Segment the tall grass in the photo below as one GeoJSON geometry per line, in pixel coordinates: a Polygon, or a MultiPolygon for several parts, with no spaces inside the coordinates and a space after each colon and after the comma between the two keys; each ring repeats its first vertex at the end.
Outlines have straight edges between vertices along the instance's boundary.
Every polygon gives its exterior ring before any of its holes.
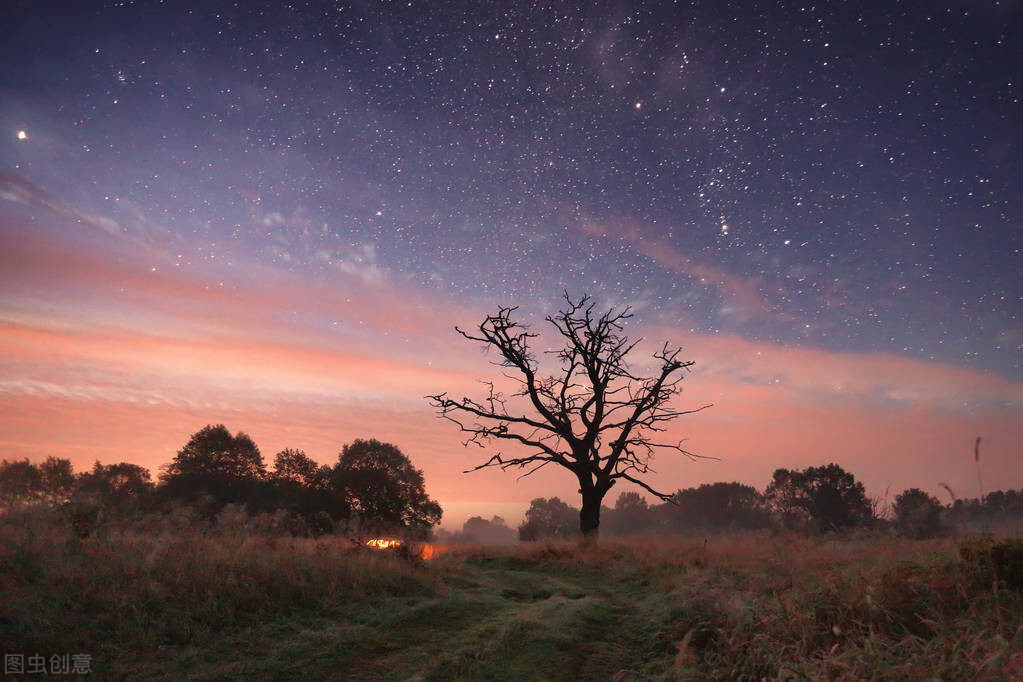
{"type": "Polygon", "coordinates": [[[635,639],[646,663],[630,671],[640,677],[691,679],[1023,679],[1023,541],[1019,537],[996,540],[988,536],[914,541],[869,533],[856,537],[816,538],[797,535],[735,535],[694,542],[607,542],[596,547],[550,544],[497,552],[491,549],[453,551],[471,561],[498,560],[509,568],[540,567],[554,577],[593,569],[590,584],[595,593],[605,588],[626,594],[635,617],[619,621],[621,629],[636,628],[635,639]]]}
{"type": "Polygon", "coordinates": [[[311,539],[238,532],[204,532],[170,521],[142,532],[134,528],[111,529],[81,538],[55,516],[35,513],[0,517],[0,646],[7,652],[105,652],[114,656],[120,650],[202,643],[218,633],[261,619],[297,613],[339,613],[357,603],[384,595],[429,595],[436,590],[436,578],[389,553],[371,552],[338,537],[311,539]]]}
{"type": "Polygon", "coordinates": [[[439,548],[429,562],[359,547],[341,538],[302,539],[273,533],[241,515],[226,514],[214,531],[183,514],[103,529],[81,538],[58,515],[30,513],[0,517],[0,645],[7,653],[89,652],[96,668],[132,678],[131,670],[166,670],[164,678],[227,679],[243,675],[286,678],[296,670],[284,666],[301,651],[312,677],[384,679],[413,675],[428,679],[501,678],[555,675],[592,679],[1023,679],[1023,541],[1019,537],[907,540],[879,534],[828,539],[793,535],[731,535],[696,541],[647,541],[439,548]],[[237,642],[259,642],[236,650],[237,642]]]}

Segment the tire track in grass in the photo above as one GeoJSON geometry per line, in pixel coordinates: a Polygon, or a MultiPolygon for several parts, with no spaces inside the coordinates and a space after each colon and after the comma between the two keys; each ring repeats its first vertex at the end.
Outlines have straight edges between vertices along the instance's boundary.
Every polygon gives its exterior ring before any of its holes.
{"type": "MultiPolygon", "coordinates": [[[[372,666],[352,671],[356,679],[552,679],[605,680],[620,671],[637,670],[643,663],[643,638],[650,631],[647,615],[637,608],[636,601],[599,570],[574,570],[563,573],[542,564],[526,566],[489,566],[475,570],[462,585],[473,597],[494,607],[489,615],[442,628],[451,636],[395,652],[397,656],[378,658],[372,666]]],[[[402,633],[395,633],[401,641],[407,639],[402,633]]]]}

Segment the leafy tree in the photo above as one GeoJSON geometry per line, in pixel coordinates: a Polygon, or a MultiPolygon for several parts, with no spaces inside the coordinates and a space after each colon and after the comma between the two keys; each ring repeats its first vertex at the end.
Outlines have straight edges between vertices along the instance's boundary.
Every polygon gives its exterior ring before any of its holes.
{"type": "Polygon", "coordinates": [[[1006,491],[998,490],[989,493],[984,496],[982,501],[983,513],[995,520],[1010,520],[1023,514],[1023,494],[1019,491],[1011,489],[1006,491]]]}
{"type": "Polygon", "coordinates": [[[981,501],[975,498],[955,498],[950,508],[950,518],[957,524],[967,524],[981,520],[986,517],[986,510],[981,501]]]}
{"type": "Polygon", "coordinates": [[[252,495],[265,475],[265,468],[259,449],[249,436],[239,431],[234,437],[224,425],[208,425],[192,436],[161,476],[162,489],[172,497],[194,500],[202,496],[209,496],[216,505],[236,502],[244,502],[252,495]]]}
{"type": "Polygon", "coordinates": [[[64,502],[69,498],[75,486],[75,474],[70,460],[51,456],[38,466],[40,474],[42,487],[44,496],[53,502],[64,502]]]}
{"type": "Polygon", "coordinates": [[[44,491],[42,474],[37,466],[29,462],[27,459],[10,461],[4,460],[0,464],[0,496],[7,507],[11,507],[36,501],[42,496],[44,491]]]}
{"type": "Polygon", "coordinates": [[[543,538],[560,538],[569,537],[575,533],[578,526],[578,510],[571,507],[555,496],[549,499],[539,498],[532,500],[531,504],[525,515],[525,521],[518,529],[520,541],[534,541],[543,538]]]}
{"type": "Polygon", "coordinates": [[[664,449],[695,458],[678,444],[660,442],[656,436],[668,421],[697,410],[680,411],[670,406],[671,399],[680,391],[684,371],[695,363],[679,359],[680,349],[665,344],[653,357],[660,367],[652,377],[634,375],[625,360],[636,344],[622,334],[624,324],[632,315],[629,308],[598,313],[587,295],[575,302],[566,294],[566,308],[546,319],[561,338],[562,348],[549,352],[559,360],[560,370],[549,376],[540,375],[539,364],[529,346],[536,335],[527,326],[511,319],[517,308],[503,307],[480,323],[477,334],[455,329],[465,338],[497,351],[499,365],[512,371],[504,375],[519,386],[511,396],[505,396],[490,382],[489,394],[481,400],[449,398],[445,392],[428,397],[443,417],[453,422],[469,436],[468,442],[485,447],[493,441],[508,440],[527,447],[524,454],[509,457],[498,453],[472,471],[490,467],[525,469],[524,477],[552,463],[567,470],[578,480],[582,503],[578,525],[585,537],[598,535],[602,500],[619,479],[630,481],[667,502],[671,496],[658,492],[644,482],[654,450],[664,449]]]}
{"type": "Polygon", "coordinates": [[[267,501],[261,506],[268,507],[284,507],[304,516],[309,523],[315,523],[316,528],[332,527],[332,523],[325,523],[332,513],[338,517],[347,516],[348,507],[344,500],[344,490],[335,493],[330,487],[331,467],[319,465],[301,450],[285,449],[275,456],[274,468],[268,478],[267,501]],[[325,519],[321,513],[328,515],[325,519]]]}
{"type": "Polygon", "coordinates": [[[633,491],[625,491],[620,494],[617,500],[614,508],[617,512],[625,514],[631,514],[635,516],[639,516],[645,514],[649,509],[649,504],[640,494],[633,491]]]}
{"type": "Polygon", "coordinates": [[[124,511],[139,508],[147,501],[154,489],[150,473],[147,469],[138,465],[123,462],[110,465],[103,465],[97,461],[91,471],[81,474],[75,488],[75,498],[92,498],[102,507],[124,511]]]}
{"type": "Polygon", "coordinates": [[[1023,514],[1023,491],[1011,489],[1004,492],[1004,496],[1002,501],[1004,505],[1004,510],[1008,516],[1018,516],[1023,514]]]}
{"type": "Polygon", "coordinates": [[[674,496],[675,507],[666,507],[663,511],[668,526],[683,530],[705,531],[714,530],[758,529],[768,525],[760,494],[754,487],[734,482],[716,482],[711,484],[703,484],[696,488],[690,488],[676,492],[674,496]]]}
{"type": "Polygon", "coordinates": [[[613,509],[606,516],[606,524],[610,533],[615,534],[625,534],[641,532],[649,528],[652,524],[652,518],[648,502],[639,493],[632,491],[625,491],[620,494],[613,509]]]}
{"type": "Polygon", "coordinates": [[[510,544],[515,542],[517,538],[515,531],[509,528],[505,520],[499,516],[495,516],[490,520],[477,516],[469,518],[463,525],[462,532],[462,540],[466,542],[484,544],[510,544]]]}
{"type": "Polygon", "coordinates": [[[358,439],[349,445],[345,445],[330,475],[333,490],[343,493],[352,517],[356,518],[363,532],[401,531],[414,536],[425,537],[440,520],[442,515],[441,507],[427,496],[423,475],[396,446],[373,439],[367,440],[358,439]]]}
{"type": "Polygon", "coordinates": [[[900,534],[917,538],[927,538],[939,534],[943,530],[941,518],[943,507],[936,498],[917,488],[911,488],[896,496],[894,509],[896,528],[900,534]]]}
{"type": "Polygon", "coordinates": [[[808,524],[816,526],[820,530],[842,530],[872,523],[874,514],[871,503],[867,498],[862,484],[836,464],[800,470],[776,469],[771,483],[763,494],[770,508],[778,514],[785,525],[790,527],[808,524]]]}
{"type": "Polygon", "coordinates": [[[315,487],[321,483],[320,466],[302,451],[288,448],[280,452],[275,456],[274,469],[270,475],[272,479],[279,481],[290,481],[302,486],[315,487]]]}

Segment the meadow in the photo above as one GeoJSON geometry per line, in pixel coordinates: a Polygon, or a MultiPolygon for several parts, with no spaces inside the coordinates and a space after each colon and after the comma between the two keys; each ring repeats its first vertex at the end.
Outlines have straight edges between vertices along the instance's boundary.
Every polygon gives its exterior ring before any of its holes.
{"type": "Polygon", "coordinates": [[[0,643],[5,653],[88,652],[94,679],[218,680],[241,679],[750,679],[1023,679],[1023,540],[1018,534],[907,540],[879,533],[820,537],[789,534],[726,535],[688,540],[602,540],[595,545],[524,543],[508,547],[433,546],[430,559],[422,559],[419,546],[388,550],[366,548],[339,537],[304,538],[266,532],[241,521],[202,530],[187,514],[105,527],[83,538],[53,514],[11,514],[0,519],[0,643]]]}

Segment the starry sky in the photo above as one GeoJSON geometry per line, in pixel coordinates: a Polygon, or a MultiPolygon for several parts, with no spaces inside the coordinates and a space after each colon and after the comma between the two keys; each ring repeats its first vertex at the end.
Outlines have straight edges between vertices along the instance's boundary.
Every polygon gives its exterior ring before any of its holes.
{"type": "Polygon", "coordinates": [[[428,489],[448,510],[447,524],[493,510],[514,519],[534,495],[574,495],[571,479],[553,472],[520,481],[498,472],[461,475],[479,459],[421,398],[441,390],[476,396],[494,367],[451,328],[471,325],[500,304],[520,306],[522,318],[541,326],[565,290],[636,311],[628,332],[655,345],[673,339],[696,364],[681,400],[716,406],[677,425],[690,450],[722,459],[714,464],[658,460],[654,483],[669,490],[716,480],[738,480],[763,488],[774,469],[840,462],[877,494],[916,485],[937,492],[939,480],[976,496],[972,438],[983,434],[985,474],[990,487],[1023,487],[1023,324],[1023,132],[1023,5],[1018,1],[792,3],[695,1],[673,3],[382,2],[334,3],[10,2],[0,40],[0,456],[138,462],[156,470],[207,421],[250,432],[269,460],[282,447],[298,447],[324,463],[355,437],[376,437],[396,443],[426,472],[428,489]]]}

